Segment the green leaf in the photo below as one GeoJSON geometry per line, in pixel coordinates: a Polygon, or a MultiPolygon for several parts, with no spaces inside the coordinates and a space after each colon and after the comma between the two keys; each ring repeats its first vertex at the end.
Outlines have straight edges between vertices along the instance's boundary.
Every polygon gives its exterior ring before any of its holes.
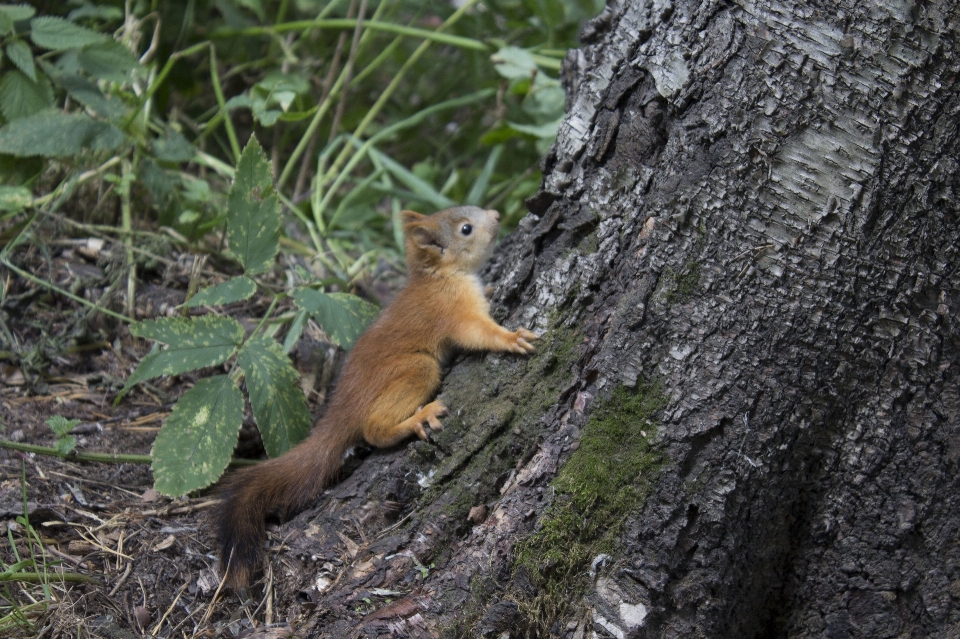
{"type": "Polygon", "coordinates": [[[278,343],[271,336],[259,335],[247,342],[238,356],[238,363],[244,373],[251,406],[261,434],[265,449],[270,457],[277,457],[305,438],[310,430],[311,420],[304,395],[298,383],[299,375],[278,343]]]}
{"type": "Polygon", "coordinates": [[[228,195],[227,234],[230,250],[244,267],[248,275],[268,270],[279,248],[279,201],[274,192],[269,164],[256,138],[252,135],[238,162],[235,179],[228,195]]]}
{"type": "Polygon", "coordinates": [[[254,281],[244,276],[233,278],[215,286],[201,290],[183,305],[189,308],[204,306],[216,306],[228,304],[249,298],[256,292],[256,285],[254,281]]]}
{"type": "Polygon", "coordinates": [[[229,462],[242,421],[243,398],[238,386],[226,375],[219,375],[201,380],[180,398],[155,440],[151,454],[156,490],[173,498],[210,485],[219,478],[229,462]]]}
{"type": "Polygon", "coordinates": [[[346,349],[350,349],[359,337],[380,312],[377,307],[353,295],[342,293],[327,294],[305,287],[294,292],[293,297],[297,306],[311,314],[334,342],[346,349]]]}
{"type": "Polygon", "coordinates": [[[477,205],[481,205],[482,200],[488,189],[489,183],[504,148],[502,145],[493,148],[490,153],[480,174],[473,183],[464,201],[465,204],[477,205]]]}
{"type": "Polygon", "coordinates": [[[227,360],[242,342],[244,329],[235,319],[212,316],[204,316],[196,318],[164,318],[135,323],[129,329],[134,336],[169,344],[168,348],[146,355],[128,380],[121,395],[138,383],[162,375],[174,375],[197,369],[218,365],[227,360]]]}
{"type": "Polygon", "coordinates": [[[95,151],[112,150],[120,146],[124,140],[123,133],[111,124],[95,121],[84,113],[74,113],[66,114],[56,110],[48,110],[38,114],[20,119],[13,123],[0,128],[0,153],[14,155],[20,157],[41,156],[50,157],[66,157],[79,155],[85,151],[95,151]]]}
{"type": "Polygon", "coordinates": [[[14,70],[5,74],[0,84],[0,112],[7,121],[18,120],[43,110],[53,105],[53,92],[48,80],[42,75],[38,82],[34,82],[26,75],[20,71],[14,70]]]}
{"type": "Polygon", "coordinates": [[[14,64],[32,81],[36,82],[37,79],[35,66],[32,54],[28,45],[20,39],[7,46],[6,51],[7,55],[14,64]]]}
{"type": "Polygon", "coordinates": [[[28,4],[9,5],[5,4],[0,5],[0,13],[2,13],[9,17],[12,21],[17,22],[29,19],[35,15],[36,9],[28,4]]]}
{"type": "Polygon", "coordinates": [[[14,28],[14,22],[9,16],[9,15],[0,9],[0,35],[4,35],[13,32],[14,28]]]}
{"type": "Polygon", "coordinates": [[[0,186],[0,211],[16,212],[22,210],[27,207],[32,203],[33,199],[31,191],[27,188],[22,186],[0,186]]]}
{"type": "Polygon", "coordinates": [[[64,455],[68,454],[73,451],[77,444],[76,438],[68,433],[82,421],[76,419],[69,420],[61,415],[54,415],[49,418],[45,422],[53,431],[57,437],[55,441],[54,445],[58,452],[64,455]]]}
{"type": "Polygon", "coordinates": [[[512,46],[502,48],[492,55],[491,59],[494,63],[496,71],[503,77],[511,80],[530,79],[538,69],[533,57],[529,51],[512,46]]]}
{"type": "Polygon", "coordinates": [[[545,139],[549,140],[555,138],[557,133],[558,128],[563,119],[562,117],[552,122],[548,122],[540,125],[529,125],[511,122],[508,122],[509,127],[514,131],[540,139],[545,139]]]}
{"type": "Polygon", "coordinates": [[[59,51],[103,42],[107,40],[106,36],[61,18],[50,16],[36,17],[30,21],[31,32],[30,37],[35,44],[42,48],[59,51]]]}
{"type": "Polygon", "coordinates": [[[158,160],[177,163],[189,161],[195,157],[197,150],[187,139],[182,133],[172,129],[168,129],[163,135],[155,139],[152,143],[154,155],[158,160]]]}
{"type": "Polygon", "coordinates": [[[106,21],[115,20],[119,20],[123,18],[123,11],[117,7],[105,7],[88,5],[72,10],[67,16],[70,21],[75,22],[88,18],[100,19],[106,21]]]}
{"type": "Polygon", "coordinates": [[[45,422],[53,431],[58,437],[62,437],[68,434],[75,427],[81,423],[81,420],[75,419],[70,420],[61,415],[54,415],[49,418],[45,422]]]}
{"type": "Polygon", "coordinates": [[[68,435],[59,437],[54,441],[54,446],[59,453],[63,455],[66,455],[72,452],[75,448],[77,444],[77,439],[71,435],[68,435]]]}
{"type": "Polygon", "coordinates": [[[41,62],[43,69],[50,75],[54,82],[68,92],[70,96],[85,106],[89,107],[98,114],[107,118],[118,119],[126,113],[127,108],[123,101],[112,96],[108,97],[104,95],[96,84],[88,79],[76,73],[65,72],[62,67],[41,62]]]}
{"type": "Polygon", "coordinates": [[[80,68],[96,78],[113,82],[124,83],[131,81],[131,71],[140,68],[139,60],[129,49],[122,44],[113,40],[108,40],[101,43],[86,47],[78,53],[76,61],[80,68]]]}
{"type": "Polygon", "coordinates": [[[309,315],[306,311],[299,310],[291,322],[284,340],[283,347],[283,352],[289,354],[300,338],[309,315]]]}

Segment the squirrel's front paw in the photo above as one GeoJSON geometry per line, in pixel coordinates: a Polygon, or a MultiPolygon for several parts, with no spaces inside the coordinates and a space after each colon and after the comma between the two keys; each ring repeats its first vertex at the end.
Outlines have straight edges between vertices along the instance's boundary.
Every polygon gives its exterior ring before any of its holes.
{"type": "Polygon", "coordinates": [[[531,331],[523,328],[519,328],[514,332],[515,340],[515,347],[512,351],[522,354],[531,353],[535,352],[535,348],[530,342],[539,339],[539,336],[531,331]]]}

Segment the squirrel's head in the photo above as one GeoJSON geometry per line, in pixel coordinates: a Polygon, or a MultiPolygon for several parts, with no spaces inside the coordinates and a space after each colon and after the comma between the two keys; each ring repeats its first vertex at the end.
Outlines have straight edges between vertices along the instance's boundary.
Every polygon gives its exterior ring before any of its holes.
{"type": "Polygon", "coordinates": [[[499,228],[499,212],[474,206],[461,206],[445,209],[427,217],[412,211],[402,211],[408,264],[411,272],[476,272],[491,255],[499,228]]]}

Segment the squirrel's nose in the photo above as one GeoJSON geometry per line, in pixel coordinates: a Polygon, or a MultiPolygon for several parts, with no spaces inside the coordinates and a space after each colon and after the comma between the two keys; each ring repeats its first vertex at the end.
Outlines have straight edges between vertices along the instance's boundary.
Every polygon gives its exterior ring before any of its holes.
{"type": "Polygon", "coordinates": [[[494,220],[499,221],[500,219],[500,215],[498,211],[492,209],[487,211],[489,213],[493,215],[494,220]]]}

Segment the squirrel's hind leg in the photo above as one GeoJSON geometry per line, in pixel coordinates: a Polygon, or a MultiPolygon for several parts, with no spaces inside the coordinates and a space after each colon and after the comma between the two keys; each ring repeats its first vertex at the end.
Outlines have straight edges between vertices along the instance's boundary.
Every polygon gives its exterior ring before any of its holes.
{"type": "Polygon", "coordinates": [[[440,368],[435,359],[425,355],[405,359],[402,367],[392,370],[390,380],[373,401],[364,423],[363,436],[368,443],[376,447],[391,447],[413,435],[425,440],[427,436],[424,424],[437,431],[443,428],[439,418],[446,414],[446,408],[440,400],[431,401],[440,385],[440,368]]]}

